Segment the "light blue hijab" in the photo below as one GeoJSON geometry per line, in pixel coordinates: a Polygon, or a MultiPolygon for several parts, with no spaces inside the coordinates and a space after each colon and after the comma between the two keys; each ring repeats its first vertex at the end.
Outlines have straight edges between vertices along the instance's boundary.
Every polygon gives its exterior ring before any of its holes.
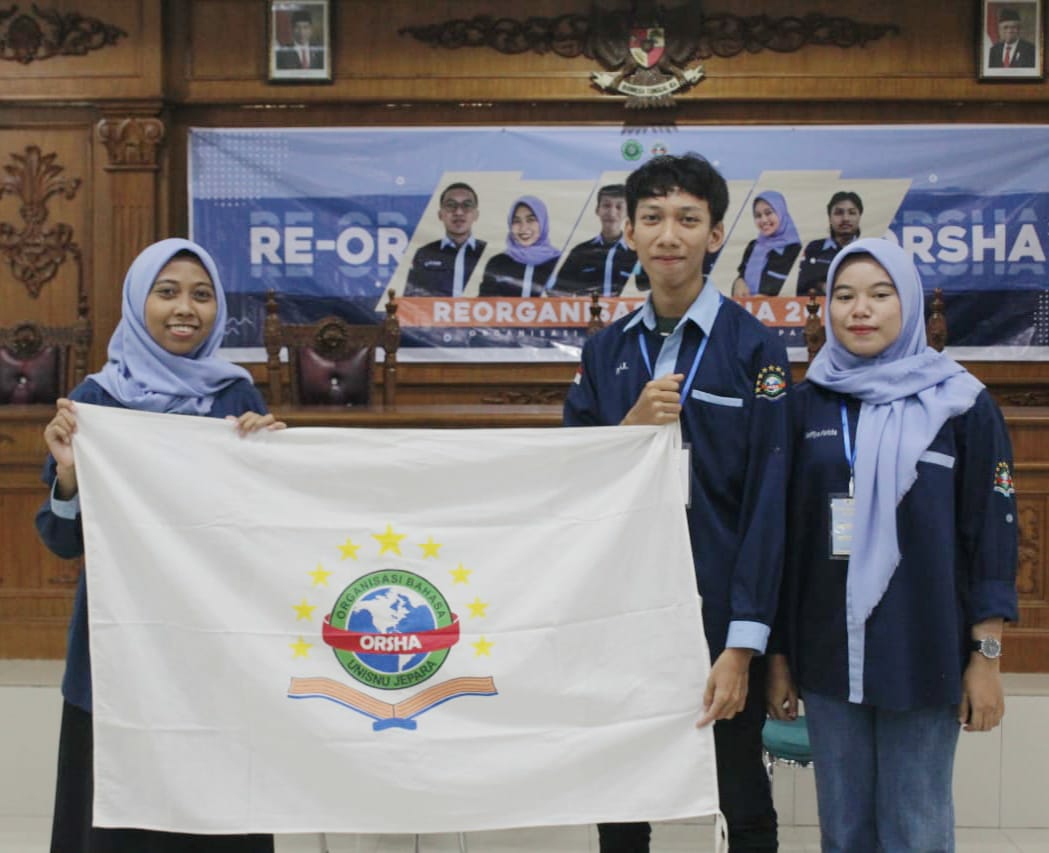
{"type": "Polygon", "coordinates": [[[109,342],[107,362],[101,371],[89,376],[127,408],[164,413],[206,414],[211,410],[215,394],[239,379],[251,379],[246,370],[214,355],[224,338],[227,312],[224,293],[214,260],[202,247],[188,240],[173,237],[153,244],[136,257],[126,275],[123,287],[121,318],[109,342]],[[217,302],[217,315],[210,335],[195,351],[184,356],[169,353],[152,338],[145,324],[145,307],[146,299],[158,275],[176,253],[186,250],[192,252],[207,271],[214,286],[217,302]]]}
{"type": "Polygon", "coordinates": [[[549,216],[545,204],[537,197],[525,195],[517,199],[511,206],[507,216],[508,230],[506,253],[514,260],[522,264],[536,266],[560,255],[560,251],[549,242],[549,216]],[[532,211],[540,225],[540,235],[534,244],[523,246],[517,242],[512,230],[514,213],[522,204],[532,211]]]}
{"type": "Polygon", "coordinates": [[[759,232],[743,273],[743,277],[751,294],[755,295],[759,293],[761,281],[770,253],[774,251],[781,253],[792,244],[800,244],[800,236],[788,210],[784,196],[779,192],[768,190],[759,193],[755,199],[752,208],[759,201],[765,201],[776,213],[779,223],[774,233],[767,236],[759,232]]]}
{"type": "Polygon", "coordinates": [[[884,594],[900,560],[895,509],[917,479],[917,463],[948,419],[970,410],[984,386],[955,361],[927,346],[921,278],[909,254],[885,239],[863,238],[848,245],[837,254],[828,271],[828,300],[832,299],[837,271],[846,260],[860,253],[868,253],[888,272],[899,294],[903,322],[898,338],[876,357],[862,357],[851,353],[835,339],[830,321],[829,301],[825,314],[826,342],[810,366],[806,378],[817,385],[858,398],[862,402],[855,441],[855,519],[847,579],[847,614],[850,627],[863,625],[884,594]]]}

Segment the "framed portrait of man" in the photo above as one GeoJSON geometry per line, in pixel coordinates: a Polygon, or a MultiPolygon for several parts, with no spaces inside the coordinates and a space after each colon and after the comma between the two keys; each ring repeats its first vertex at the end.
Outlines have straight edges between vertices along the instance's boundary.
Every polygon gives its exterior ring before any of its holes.
{"type": "Polygon", "coordinates": [[[1041,80],[1044,76],[1043,43],[1043,0],[980,0],[979,30],[977,38],[979,80],[1041,80]]]}
{"type": "Polygon", "coordinates": [[[269,49],[268,80],[275,82],[317,83],[331,81],[330,0],[268,0],[268,35],[269,49]]]}

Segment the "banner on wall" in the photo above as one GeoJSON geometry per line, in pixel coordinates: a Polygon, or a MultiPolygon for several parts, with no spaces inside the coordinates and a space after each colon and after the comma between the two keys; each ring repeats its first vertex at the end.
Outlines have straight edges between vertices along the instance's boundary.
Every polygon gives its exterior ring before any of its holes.
{"type": "Polygon", "coordinates": [[[401,360],[576,361],[590,320],[590,292],[598,292],[605,321],[624,316],[643,302],[649,284],[626,245],[616,246],[623,210],[601,188],[619,186],[633,169],[656,154],[696,152],[710,159],[727,179],[730,191],[725,246],[709,263],[709,280],[782,336],[794,358],[804,359],[802,331],[814,257],[831,246],[828,204],[836,192],[854,193],[862,205],[858,226],[863,235],[893,239],[914,255],[928,292],[943,289],[952,355],[970,359],[1024,360],[1049,358],[1049,299],[1046,252],[1049,247],[1049,127],[952,125],[895,127],[569,128],[192,129],[190,150],[191,237],[212,251],[223,274],[231,310],[225,347],[236,360],[260,360],[266,291],[275,290],[286,322],[309,322],[331,313],[352,322],[375,322],[389,292],[400,298],[401,360]],[[754,212],[759,197],[778,192],[797,233],[796,243],[783,249],[780,269],[762,284],[739,282],[749,244],[758,236],[754,212]]]}

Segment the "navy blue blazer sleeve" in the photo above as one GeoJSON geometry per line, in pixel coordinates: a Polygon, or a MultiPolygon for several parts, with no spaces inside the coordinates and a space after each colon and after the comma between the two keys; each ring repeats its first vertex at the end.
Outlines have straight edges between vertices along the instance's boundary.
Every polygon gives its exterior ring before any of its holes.
{"type": "Polygon", "coordinates": [[[968,580],[966,621],[971,625],[988,619],[1000,617],[1013,622],[1018,618],[1016,575],[1018,559],[1018,518],[1013,478],[1013,457],[1010,439],[1001,412],[985,389],[972,408],[962,417],[957,419],[958,442],[963,470],[959,479],[959,557],[964,563],[968,580]]]}
{"type": "Polygon", "coordinates": [[[591,369],[593,362],[593,348],[589,341],[584,344],[580,365],[566,396],[563,409],[563,425],[571,427],[604,425],[600,418],[598,410],[598,399],[591,369]]]}
{"type": "MultiPolygon", "coordinates": [[[[766,334],[763,344],[754,350],[751,372],[754,384],[754,399],[748,434],[746,469],[739,519],[740,544],[733,569],[731,595],[731,622],[757,622],[772,628],[776,616],[784,561],[787,480],[789,475],[791,411],[790,366],[783,343],[766,334]],[[778,394],[767,393],[763,379],[779,376],[788,388],[778,394]]],[[[733,646],[733,631],[730,626],[728,646],[733,646]]]]}
{"type": "MultiPolygon", "coordinates": [[[[785,541],[781,584],[776,614],[767,650],[768,654],[783,654],[793,658],[794,652],[789,643],[794,635],[799,592],[798,588],[797,555],[790,549],[785,541]]],[[[790,390],[790,421],[788,429],[788,455],[786,501],[796,493],[796,486],[792,478],[804,476],[794,467],[794,450],[800,437],[799,433],[803,430],[805,389],[809,387],[803,383],[790,390]]],[[[785,540],[789,538],[790,513],[785,510],[784,515],[785,540]]]]}

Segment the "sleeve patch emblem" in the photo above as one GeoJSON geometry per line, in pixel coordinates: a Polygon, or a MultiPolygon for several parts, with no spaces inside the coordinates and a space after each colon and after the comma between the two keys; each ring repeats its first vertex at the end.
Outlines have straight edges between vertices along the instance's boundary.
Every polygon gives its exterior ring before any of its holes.
{"type": "Polygon", "coordinates": [[[758,375],[754,388],[755,396],[772,400],[785,396],[787,385],[784,369],[780,366],[773,364],[762,368],[758,375]]]}
{"type": "Polygon", "coordinates": [[[997,492],[1006,497],[1012,497],[1015,493],[1012,476],[1009,464],[1005,461],[999,461],[996,466],[994,477],[993,491],[997,492]]]}

